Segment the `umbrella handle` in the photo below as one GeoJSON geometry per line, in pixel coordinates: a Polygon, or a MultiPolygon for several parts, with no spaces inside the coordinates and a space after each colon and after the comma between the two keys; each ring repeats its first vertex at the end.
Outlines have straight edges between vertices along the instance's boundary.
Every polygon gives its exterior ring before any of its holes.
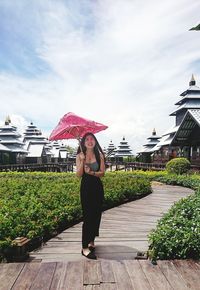
{"type": "Polygon", "coordinates": [[[78,140],[81,151],[83,154],[82,146],[81,145],[80,138],[77,138],[78,140]]]}

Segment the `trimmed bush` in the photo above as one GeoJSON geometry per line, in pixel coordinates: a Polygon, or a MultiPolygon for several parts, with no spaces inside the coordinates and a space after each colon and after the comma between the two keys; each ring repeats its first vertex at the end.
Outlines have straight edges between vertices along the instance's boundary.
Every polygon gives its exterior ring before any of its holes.
{"type": "Polygon", "coordinates": [[[190,161],[189,163],[188,159],[184,158],[175,158],[166,163],[166,169],[168,173],[176,174],[180,174],[187,173],[190,168],[190,161]]]}

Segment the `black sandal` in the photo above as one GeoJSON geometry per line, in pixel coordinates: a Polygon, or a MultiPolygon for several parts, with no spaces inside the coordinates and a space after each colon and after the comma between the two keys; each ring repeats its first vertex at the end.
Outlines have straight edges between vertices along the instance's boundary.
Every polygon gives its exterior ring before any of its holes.
{"type": "Polygon", "coordinates": [[[95,254],[91,252],[87,255],[84,254],[83,249],[81,252],[82,255],[89,259],[93,259],[96,260],[97,258],[95,254]]]}
{"type": "Polygon", "coordinates": [[[90,246],[88,247],[91,252],[94,253],[95,251],[95,247],[94,246],[90,246]]]}

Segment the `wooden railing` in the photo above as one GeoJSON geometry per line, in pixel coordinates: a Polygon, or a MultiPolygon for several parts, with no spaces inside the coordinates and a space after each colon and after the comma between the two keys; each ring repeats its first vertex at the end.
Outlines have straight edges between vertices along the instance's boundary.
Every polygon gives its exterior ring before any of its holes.
{"type": "Polygon", "coordinates": [[[0,171],[17,171],[21,172],[28,171],[33,171],[52,172],[73,172],[74,170],[74,163],[72,162],[69,162],[65,163],[56,163],[38,164],[14,164],[4,165],[0,165],[0,171]]]}
{"type": "MultiPolygon", "coordinates": [[[[5,171],[17,171],[22,172],[29,171],[56,172],[74,172],[75,170],[75,163],[73,162],[68,162],[66,163],[58,163],[36,164],[18,164],[0,165],[0,172],[5,171]]],[[[109,171],[118,171],[123,170],[127,171],[134,170],[152,170],[156,171],[165,170],[165,164],[150,163],[132,162],[107,162],[107,167],[109,171]]],[[[191,169],[194,171],[200,171],[200,166],[196,165],[191,165],[191,169]]]]}
{"type": "Polygon", "coordinates": [[[108,163],[107,165],[110,170],[111,171],[126,170],[124,171],[133,170],[141,170],[139,169],[146,170],[155,170],[153,171],[165,170],[165,164],[150,163],[132,162],[111,162],[113,163],[108,163]]]}

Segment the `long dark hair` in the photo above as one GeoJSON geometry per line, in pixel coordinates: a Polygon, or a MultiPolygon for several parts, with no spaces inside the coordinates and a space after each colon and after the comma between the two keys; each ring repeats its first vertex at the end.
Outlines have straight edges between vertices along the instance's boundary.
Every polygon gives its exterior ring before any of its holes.
{"type": "MultiPolygon", "coordinates": [[[[85,145],[85,141],[87,137],[87,136],[91,136],[93,137],[95,141],[94,154],[95,154],[96,160],[100,167],[100,154],[101,152],[104,158],[104,163],[105,161],[105,157],[102,149],[101,146],[100,146],[98,141],[93,133],[92,133],[89,132],[85,134],[82,138],[80,142],[84,155],[86,155],[86,149],[87,149],[85,145]]],[[[77,151],[77,153],[78,155],[81,151],[80,144],[77,151]]]]}

